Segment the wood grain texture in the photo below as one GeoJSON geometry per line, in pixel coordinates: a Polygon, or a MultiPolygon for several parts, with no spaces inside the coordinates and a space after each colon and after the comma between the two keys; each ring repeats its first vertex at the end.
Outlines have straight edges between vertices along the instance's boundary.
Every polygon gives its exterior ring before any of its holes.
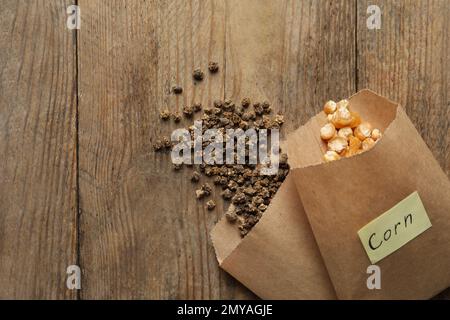
{"type": "MultiPolygon", "coordinates": [[[[254,101],[267,100],[287,117],[282,134],[295,129],[320,110],[326,99],[339,100],[366,86],[402,104],[445,171],[450,175],[450,128],[449,71],[450,55],[448,45],[450,7],[447,0],[355,1],[343,0],[244,0],[132,0],[79,0],[82,23],[78,36],[66,28],[66,7],[73,1],[32,1],[0,0],[2,15],[0,25],[0,298],[77,298],[76,292],[66,290],[66,266],[79,263],[83,271],[81,299],[253,299],[254,295],[218,267],[209,233],[226,207],[216,191],[212,197],[218,204],[216,211],[210,212],[194,196],[195,187],[189,180],[192,169],[173,172],[169,154],[155,154],[151,146],[156,139],[192,122],[185,120],[179,124],[160,122],[158,115],[162,109],[178,110],[197,101],[208,107],[216,99],[249,97],[254,101]],[[368,4],[378,4],[382,11],[382,30],[368,30],[366,26],[368,4]],[[199,84],[192,81],[192,71],[198,66],[206,72],[205,80],[199,84]],[[206,69],[210,60],[219,62],[221,72],[211,76],[206,69]],[[169,90],[177,83],[184,88],[183,95],[175,96],[169,90]]],[[[448,290],[436,298],[450,299],[448,290]]]]}
{"type": "Polygon", "coordinates": [[[66,267],[76,263],[76,111],[76,65],[75,34],[66,28],[66,11],[69,1],[28,1],[2,0],[1,4],[0,47],[0,299],[75,299],[75,292],[66,289],[66,267]]]}
{"type": "Polygon", "coordinates": [[[169,155],[154,154],[151,145],[161,135],[169,135],[176,126],[172,123],[160,123],[159,112],[164,108],[174,111],[194,102],[201,102],[205,105],[223,96],[224,84],[223,75],[208,76],[202,83],[195,84],[192,80],[192,70],[197,67],[206,70],[208,60],[216,60],[223,66],[224,37],[224,5],[222,1],[164,1],[80,1],[83,12],[82,27],[79,40],[80,80],[80,154],[81,262],[84,272],[84,287],[81,298],[144,298],[163,299],[244,298],[249,296],[248,291],[234,282],[232,278],[219,269],[209,238],[209,232],[218,217],[218,213],[210,213],[194,199],[194,188],[189,181],[190,169],[175,173],[172,169],[169,155]],[[177,83],[185,89],[183,95],[175,96],[169,91],[177,83]]]}
{"type": "MultiPolygon", "coordinates": [[[[450,64],[449,37],[450,23],[448,18],[450,14],[450,6],[447,0],[414,0],[386,1],[357,1],[358,21],[357,25],[358,75],[358,89],[368,88],[380,93],[399,103],[406,108],[407,113],[439,162],[444,171],[450,176],[450,98],[448,93],[450,89],[450,74],[447,69],[450,64]],[[367,9],[370,4],[375,4],[380,7],[382,16],[382,24],[380,30],[369,30],[366,26],[366,21],[369,16],[367,9]]],[[[437,297],[450,299],[450,289],[437,297]]]]}
{"type": "Polygon", "coordinates": [[[347,97],[355,91],[355,48],[354,34],[355,16],[354,3],[347,1],[264,1],[257,0],[242,1],[227,1],[226,82],[226,95],[237,100],[247,96],[254,101],[269,100],[273,105],[275,111],[279,111],[286,115],[285,132],[291,132],[321,110],[324,102],[330,99],[336,100],[347,97]]]}
{"type": "Polygon", "coordinates": [[[409,116],[446,173],[450,176],[450,98],[448,93],[450,89],[450,74],[447,67],[450,63],[449,35],[450,23],[448,18],[450,14],[450,6],[447,0],[404,0],[402,1],[375,1],[382,11],[382,25],[380,30],[368,30],[366,26],[367,8],[373,1],[358,1],[358,88],[369,88],[380,93],[404,106],[409,116]]]}

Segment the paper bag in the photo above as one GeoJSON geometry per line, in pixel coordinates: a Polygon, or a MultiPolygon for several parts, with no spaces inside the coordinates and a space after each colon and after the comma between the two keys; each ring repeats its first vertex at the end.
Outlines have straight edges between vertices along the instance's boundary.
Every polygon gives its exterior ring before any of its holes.
{"type": "Polygon", "coordinates": [[[430,298],[450,286],[450,182],[404,111],[399,105],[368,90],[363,90],[350,98],[350,109],[359,112],[363,118],[384,132],[383,138],[370,150],[357,156],[323,164],[324,143],[320,140],[319,129],[327,121],[323,112],[314,117],[306,124],[288,137],[288,151],[291,168],[291,173],[322,256],[338,297],[342,299],[423,299],[430,298]],[[432,225],[433,226],[375,264],[380,267],[381,289],[369,289],[367,285],[367,268],[371,263],[358,235],[359,230],[404,199],[415,191],[419,194],[432,225]]]}
{"type": "Polygon", "coordinates": [[[260,297],[264,299],[336,299],[336,296],[318,249],[298,195],[291,175],[289,174],[260,220],[246,236],[242,239],[236,226],[232,225],[222,218],[213,229],[211,236],[220,266],[260,297]]]}

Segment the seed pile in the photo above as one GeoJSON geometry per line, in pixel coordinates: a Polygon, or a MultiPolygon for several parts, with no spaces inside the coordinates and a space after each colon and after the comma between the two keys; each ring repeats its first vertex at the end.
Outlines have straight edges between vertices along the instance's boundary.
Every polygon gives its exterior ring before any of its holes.
{"type": "Polygon", "coordinates": [[[343,157],[350,157],[359,154],[372,148],[379,139],[381,139],[382,135],[380,130],[372,127],[369,122],[363,122],[359,114],[350,110],[348,100],[344,99],[336,103],[330,100],[324,106],[324,111],[327,115],[328,122],[320,129],[321,139],[327,143],[327,150],[323,158],[327,162],[338,160],[343,157]]]}
{"type": "MultiPolygon", "coordinates": [[[[226,214],[226,218],[230,223],[237,224],[242,236],[246,235],[259,220],[268,206],[271,200],[289,173],[289,167],[286,154],[280,153],[279,160],[279,169],[276,175],[264,175],[260,173],[262,165],[249,164],[249,141],[246,145],[245,156],[245,164],[217,164],[209,165],[204,162],[198,165],[185,165],[194,167],[190,182],[201,185],[195,192],[196,198],[200,201],[212,195],[213,187],[207,182],[201,183],[202,176],[210,177],[214,185],[219,189],[224,200],[231,202],[226,214]]],[[[230,100],[216,100],[209,108],[203,108],[201,103],[183,107],[183,114],[186,119],[192,119],[195,113],[202,112],[200,118],[202,122],[202,133],[209,129],[218,129],[224,136],[224,146],[227,140],[226,129],[241,129],[246,130],[252,127],[256,132],[260,129],[268,129],[279,128],[283,125],[284,119],[283,115],[277,114],[271,117],[272,109],[269,102],[256,102],[252,104],[249,98],[245,98],[237,104],[230,100]]],[[[172,150],[173,144],[168,137],[162,137],[154,143],[154,150],[159,152],[172,150]]],[[[167,110],[163,110],[160,114],[161,121],[167,121],[172,118],[175,123],[181,121],[181,115],[177,112],[171,113],[167,110]]],[[[205,203],[206,210],[214,210],[216,204],[212,199],[205,203]]],[[[216,62],[211,62],[208,67],[211,73],[217,72],[219,67],[216,62]]],[[[191,135],[191,141],[194,141],[194,124],[187,128],[191,135]]],[[[194,80],[197,74],[204,74],[200,69],[196,69],[193,74],[194,80]]],[[[209,145],[210,141],[202,141],[203,151],[209,145]]],[[[183,165],[174,165],[174,170],[182,170],[183,165]]],[[[191,147],[194,152],[194,144],[192,143],[191,147]]],[[[226,156],[224,148],[223,160],[226,156]]],[[[235,151],[235,161],[237,156],[235,151]]]]}

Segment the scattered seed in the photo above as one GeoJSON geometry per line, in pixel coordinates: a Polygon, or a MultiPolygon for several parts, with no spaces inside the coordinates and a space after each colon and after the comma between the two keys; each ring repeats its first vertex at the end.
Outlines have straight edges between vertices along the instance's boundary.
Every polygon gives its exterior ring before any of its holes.
{"type": "Polygon", "coordinates": [[[180,86],[173,86],[172,89],[173,93],[176,94],[181,94],[183,92],[183,88],[180,86]]]}
{"type": "Polygon", "coordinates": [[[162,111],[161,111],[159,115],[160,119],[161,119],[165,121],[169,119],[170,117],[170,113],[167,109],[162,111]]]}
{"type": "Polygon", "coordinates": [[[191,179],[191,181],[195,183],[199,182],[200,178],[200,174],[196,171],[195,170],[192,174],[191,179]]]}
{"type": "Polygon", "coordinates": [[[193,72],[193,78],[197,81],[202,81],[204,79],[204,75],[203,71],[200,70],[202,69],[195,69],[193,72]]]}
{"type": "Polygon", "coordinates": [[[193,107],[189,106],[185,106],[183,109],[183,113],[187,118],[191,118],[194,112],[194,111],[193,107]]]}
{"type": "Polygon", "coordinates": [[[217,73],[219,69],[219,66],[217,62],[211,62],[213,61],[209,62],[208,66],[208,70],[212,73],[217,73]]]}
{"type": "Polygon", "coordinates": [[[194,112],[198,112],[202,110],[202,104],[200,103],[196,103],[192,106],[194,111],[194,112]]]}
{"type": "Polygon", "coordinates": [[[207,210],[212,211],[216,206],[216,202],[215,204],[214,200],[209,200],[206,204],[206,206],[207,210]]]}
{"type": "Polygon", "coordinates": [[[181,121],[181,116],[180,112],[176,111],[177,112],[172,113],[172,118],[175,123],[177,123],[181,121]]]}

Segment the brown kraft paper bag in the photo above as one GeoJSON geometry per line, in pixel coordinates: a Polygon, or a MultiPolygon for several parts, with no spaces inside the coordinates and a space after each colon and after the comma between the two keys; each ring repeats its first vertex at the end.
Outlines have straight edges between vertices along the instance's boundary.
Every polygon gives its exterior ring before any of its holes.
{"type": "Polygon", "coordinates": [[[261,298],[266,299],[336,299],[336,295],[325,267],[298,195],[292,176],[288,175],[261,219],[246,236],[242,239],[236,227],[228,222],[223,218],[216,224],[211,235],[217,258],[221,267],[261,298]]]}
{"type": "MultiPolygon", "coordinates": [[[[291,168],[290,176],[294,179],[302,203],[338,298],[343,299],[428,299],[450,286],[450,182],[404,111],[399,105],[368,90],[362,90],[350,98],[350,109],[360,113],[362,118],[383,131],[383,137],[372,149],[359,155],[324,164],[323,157],[325,146],[319,135],[320,127],[327,121],[323,112],[315,116],[305,125],[288,136],[288,151],[291,168]],[[358,235],[359,230],[397,204],[415,191],[419,194],[432,226],[412,240],[375,264],[381,269],[381,289],[369,290],[367,286],[367,268],[371,263],[358,235]]],[[[264,250],[259,258],[264,261],[264,250]]]]}

